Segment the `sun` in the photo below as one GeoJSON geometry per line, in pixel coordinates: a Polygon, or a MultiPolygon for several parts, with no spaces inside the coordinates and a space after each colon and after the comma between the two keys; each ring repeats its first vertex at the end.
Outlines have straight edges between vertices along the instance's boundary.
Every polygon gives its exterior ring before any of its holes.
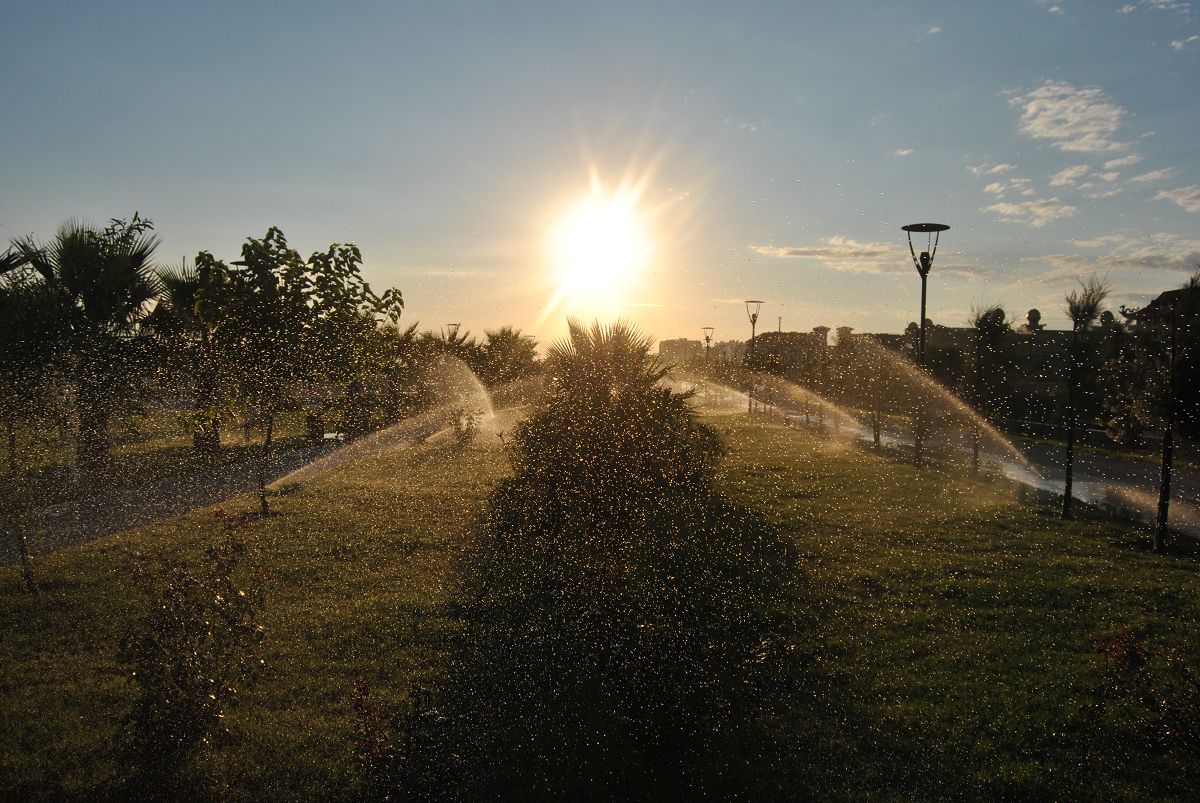
{"type": "Polygon", "coordinates": [[[609,191],[593,180],[590,193],[567,205],[557,218],[550,232],[549,254],[558,289],[544,314],[556,310],[602,316],[619,314],[622,303],[637,286],[650,261],[652,246],[645,217],[638,208],[638,191],[626,188],[609,191]]]}
{"type": "Polygon", "coordinates": [[[558,221],[554,237],[554,254],[561,281],[575,291],[591,293],[622,289],[643,271],[650,249],[646,230],[631,199],[618,195],[606,196],[594,193],[570,206],[558,221]]]}

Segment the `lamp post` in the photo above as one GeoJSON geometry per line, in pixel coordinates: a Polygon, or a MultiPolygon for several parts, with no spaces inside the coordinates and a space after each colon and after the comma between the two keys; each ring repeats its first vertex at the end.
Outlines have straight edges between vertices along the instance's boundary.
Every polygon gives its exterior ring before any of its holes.
{"type": "Polygon", "coordinates": [[[713,333],[715,331],[714,327],[709,326],[707,327],[703,327],[705,348],[705,365],[709,365],[709,355],[713,333]]]}
{"type": "Polygon", "coordinates": [[[446,326],[446,339],[451,342],[455,340],[461,324],[459,323],[448,323],[446,326]]]}
{"type": "Polygon", "coordinates": [[[752,330],[752,335],[749,343],[747,359],[747,364],[751,371],[750,387],[748,397],[748,413],[753,413],[753,404],[754,382],[753,376],[754,354],[754,347],[756,324],[763,301],[759,300],[745,300],[747,314],[751,324],[752,330]]]}
{"type": "MultiPolygon", "coordinates": [[[[938,244],[940,233],[949,229],[948,225],[937,223],[917,223],[901,226],[902,230],[906,232],[914,265],[921,279],[921,290],[919,331],[918,364],[923,368],[925,364],[927,276],[931,270],[938,244]],[[913,245],[912,233],[927,233],[927,248],[918,255],[913,245]]],[[[917,410],[918,419],[914,435],[914,454],[918,464],[922,461],[921,420],[921,409],[917,410]]]]}

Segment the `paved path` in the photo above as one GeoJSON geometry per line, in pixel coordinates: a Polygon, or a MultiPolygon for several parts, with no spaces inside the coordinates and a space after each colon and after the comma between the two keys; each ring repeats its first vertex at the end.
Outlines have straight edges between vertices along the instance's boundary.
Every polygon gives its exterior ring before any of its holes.
{"type": "MultiPolygon", "coordinates": [[[[1074,478],[1099,482],[1120,483],[1157,495],[1160,469],[1160,464],[1077,450],[1074,457],[1074,478]]],[[[1048,480],[1061,480],[1065,478],[1064,466],[1065,462],[1064,448],[1014,439],[1015,444],[1048,480]]],[[[1172,498],[1200,504],[1200,470],[1175,467],[1172,473],[1172,498]]]]}
{"type": "MultiPolygon", "coordinates": [[[[46,553],[180,514],[196,508],[211,505],[257,488],[257,459],[252,457],[236,462],[222,464],[211,470],[192,470],[159,480],[106,493],[99,493],[53,505],[41,511],[41,529],[29,536],[29,547],[32,554],[46,553]]],[[[330,446],[314,446],[273,452],[267,475],[269,481],[282,477],[330,450],[330,446]]],[[[17,556],[10,538],[4,538],[0,548],[0,564],[14,563],[17,556]]]]}

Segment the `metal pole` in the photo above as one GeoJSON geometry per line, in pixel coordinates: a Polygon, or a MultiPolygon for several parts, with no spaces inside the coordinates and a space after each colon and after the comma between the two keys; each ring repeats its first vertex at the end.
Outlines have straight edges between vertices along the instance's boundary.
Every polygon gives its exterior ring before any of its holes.
{"type": "Polygon", "coordinates": [[[753,414],[754,385],[753,364],[755,341],[756,320],[757,316],[751,317],[752,329],[752,337],[749,346],[749,354],[748,365],[750,369],[750,379],[748,399],[748,414],[753,414]]]}
{"type": "MultiPolygon", "coordinates": [[[[918,359],[919,366],[924,369],[925,365],[927,273],[921,272],[921,288],[918,359]]],[[[914,425],[914,456],[918,466],[923,461],[922,431],[923,427],[923,411],[918,397],[914,425]]]]}

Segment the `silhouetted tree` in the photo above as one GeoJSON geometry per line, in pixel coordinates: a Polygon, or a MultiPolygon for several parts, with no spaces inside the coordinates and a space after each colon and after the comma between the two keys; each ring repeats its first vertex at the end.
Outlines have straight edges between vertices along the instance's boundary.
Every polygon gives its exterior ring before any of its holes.
{"type": "Polygon", "coordinates": [[[53,295],[61,327],[65,374],[74,391],[75,410],[78,418],[77,463],[85,479],[91,479],[106,462],[109,451],[109,422],[111,415],[135,401],[147,386],[155,364],[142,324],[160,290],[151,261],[158,242],[150,233],[153,224],[135,214],[128,220],[114,219],[103,230],[73,220],[63,225],[49,245],[40,245],[30,237],[13,242],[22,262],[31,267],[53,295]]]}
{"type": "Polygon", "coordinates": [[[19,425],[35,426],[44,420],[51,395],[61,337],[56,299],[46,286],[21,265],[22,260],[17,253],[8,252],[0,256],[0,418],[4,425],[8,467],[5,492],[0,499],[0,523],[12,539],[18,555],[26,588],[32,593],[37,591],[28,549],[27,522],[38,501],[32,479],[22,476],[17,430],[19,425]]]}
{"type": "Polygon", "coordinates": [[[625,325],[585,328],[572,322],[568,340],[554,345],[547,356],[549,387],[543,405],[517,430],[511,451],[516,474],[493,493],[478,541],[464,561],[458,608],[464,626],[439,687],[422,696],[402,723],[404,734],[395,759],[403,792],[466,799],[642,799],[743,795],[763,778],[771,752],[760,720],[796,655],[786,596],[795,591],[795,548],[754,514],[730,505],[714,488],[714,470],[722,448],[714,432],[696,420],[685,395],[656,385],[665,372],[649,355],[650,341],[625,325]]]}
{"type": "Polygon", "coordinates": [[[510,326],[505,326],[497,330],[486,332],[486,342],[481,346],[481,378],[489,385],[501,384],[534,375],[539,371],[536,352],[537,344],[535,339],[510,326]]]}
{"type": "Polygon", "coordinates": [[[289,246],[281,230],[272,226],[262,240],[249,239],[242,247],[242,260],[227,264],[202,251],[195,259],[201,287],[197,307],[200,318],[211,327],[219,354],[232,365],[230,388],[239,403],[256,411],[265,429],[258,478],[261,513],[270,514],[265,488],[276,415],[288,404],[300,383],[343,383],[353,377],[364,341],[359,337],[374,329],[376,315],[384,314],[395,323],[403,303],[399,291],[392,289],[377,297],[360,275],[361,255],[357,246],[335,244],[305,260],[289,246]]]}
{"type": "Polygon", "coordinates": [[[1065,310],[1072,323],[1072,337],[1067,378],[1068,392],[1067,407],[1064,416],[1064,425],[1066,429],[1065,480],[1061,517],[1067,519],[1072,517],[1072,496],[1074,445],[1077,416],[1076,405],[1081,375],[1085,362],[1085,357],[1080,347],[1080,334],[1097,320],[1104,300],[1110,290],[1105,283],[1094,276],[1085,281],[1081,281],[1078,289],[1069,291],[1065,296],[1065,310]]]}
{"type": "Polygon", "coordinates": [[[218,353],[211,325],[197,313],[201,284],[200,272],[185,262],[177,269],[164,269],[158,273],[163,292],[158,304],[147,320],[147,326],[159,336],[163,343],[166,363],[175,374],[190,383],[194,394],[193,443],[197,451],[206,454],[219,452],[221,440],[221,417],[214,409],[219,399],[219,386],[222,361],[218,353]]]}

